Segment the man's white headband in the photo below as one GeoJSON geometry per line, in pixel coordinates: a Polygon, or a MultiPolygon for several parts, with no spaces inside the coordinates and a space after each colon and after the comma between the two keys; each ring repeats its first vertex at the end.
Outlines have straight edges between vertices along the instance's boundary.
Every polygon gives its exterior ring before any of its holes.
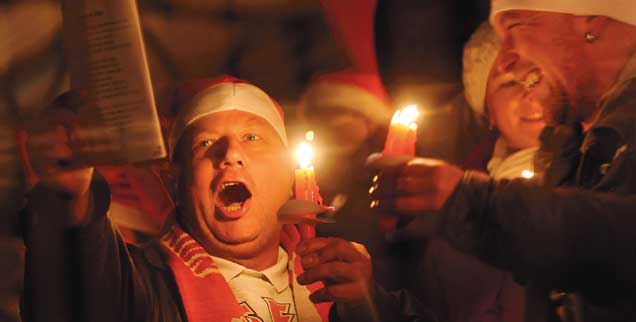
{"type": "Polygon", "coordinates": [[[170,133],[169,142],[170,159],[174,155],[176,147],[181,137],[190,125],[203,117],[219,112],[235,110],[250,113],[261,117],[267,121],[279,135],[284,145],[288,146],[284,122],[281,111],[267,94],[256,86],[246,83],[228,82],[225,82],[213,85],[194,96],[186,105],[181,107],[174,122],[170,133]]]}

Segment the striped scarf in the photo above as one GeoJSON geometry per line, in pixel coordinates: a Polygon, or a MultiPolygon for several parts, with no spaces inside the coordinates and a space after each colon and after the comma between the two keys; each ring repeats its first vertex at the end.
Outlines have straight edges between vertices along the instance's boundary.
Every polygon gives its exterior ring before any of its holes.
{"type": "MultiPolygon", "coordinates": [[[[201,245],[181,229],[178,225],[174,224],[171,228],[161,239],[162,250],[167,256],[167,260],[175,278],[189,322],[221,322],[252,321],[248,310],[239,304],[230,287],[214,262],[212,256],[207,253],[201,245]]],[[[294,252],[295,247],[301,240],[301,235],[296,227],[292,225],[286,225],[281,234],[281,243],[289,255],[289,263],[288,267],[291,287],[297,304],[301,301],[309,301],[307,295],[321,288],[321,283],[315,283],[306,287],[297,283],[296,277],[303,272],[299,257],[294,252]]],[[[309,306],[296,305],[298,321],[318,321],[327,322],[329,313],[332,303],[322,303],[311,306],[316,309],[312,312],[303,312],[297,308],[309,306]]]]}

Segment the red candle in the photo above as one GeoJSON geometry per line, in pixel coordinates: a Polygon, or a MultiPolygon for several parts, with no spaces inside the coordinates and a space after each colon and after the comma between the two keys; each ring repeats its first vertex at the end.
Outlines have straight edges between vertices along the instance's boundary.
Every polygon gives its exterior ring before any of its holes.
{"type": "Polygon", "coordinates": [[[314,168],[311,164],[313,153],[312,147],[307,143],[302,143],[296,151],[296,156],[301,167],[295,171],[295,199],[304,200],[316,202],[322,205],[322,198],[319,193],[319,188],[316,182],[314,168]]]}
{"type": "Polygon", "coordinates": [[[415,149],[417,125],[414,121],[418,117],[419,113],[415,105],[410,105],[401,110],[396,111],[393,116],[386,140],[383,152],[383,155],[388,156],[408,155],[413,156],[415,155],[415,149]]]}
{"type": "Polygon", "coordinates": [[[407,137],[405,149],[406,154],[412,156],[416,155],[415,154],[415,146],[417,138],[417,124],[413,123],[412,122],[409,126],[409,131],[407,137]]]}
{"type": "MultiPolygon", "coordinates": [[[[385,143],[384,149],[382,154],[385,156],[415,156],[415,151],[417,124],[413,122],[418,117],[419,113],[415,105],[410,105],[401,110],[397,110],[393,115],[385,143]]],[[[394,232],[401,218],[400,216],[382,215],[379,222],[380,230],[386,234],[394,232]]],[[[371,205],[372,208],[378,205],[378,201],[374,200],[371,205]]]]}

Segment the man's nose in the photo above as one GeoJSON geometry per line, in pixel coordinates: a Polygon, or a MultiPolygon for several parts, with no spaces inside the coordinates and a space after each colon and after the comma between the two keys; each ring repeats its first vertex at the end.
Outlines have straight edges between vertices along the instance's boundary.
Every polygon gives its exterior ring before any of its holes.
{"type": "Polygon", "coordinates": [[[518,53],[513,49],[509,41],[503,41],[500,50],[496,59],[495,66],[499,73],[506,73],[512,71],[516,63],[519,61],[520,57],[518,53]]]}
{"type": "Polygon", "coordinates": [[[222,169],[235,166],[244,166],[244,157],[241,145],[237,140],[228,137],[224,137],[217,141],[217,146],[214,152],[215,159],[218,163],[218,167],[222,169]]]}

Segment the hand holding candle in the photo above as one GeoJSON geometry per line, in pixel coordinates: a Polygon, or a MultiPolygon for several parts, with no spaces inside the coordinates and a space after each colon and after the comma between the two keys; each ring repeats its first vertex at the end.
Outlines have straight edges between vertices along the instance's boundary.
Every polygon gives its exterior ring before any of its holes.
{"type": "MultiPolygon", "coordinates": [[[[416,105],[410,105],[402,109],[396,111],[393,116],[390,125],[382,154],[382,159],[385,159],[387,163],[396,162],[401,163],[404,157],[411,157],[415,156],[415,150],[417,127],[415,121],[419,115],[416,105]]],[[[379,222],[380,230],[387,234],[394,232],[399,224],[400,217],[392,216],[380,216],[379,222]]],[[[368,194],[372,194],[378,189],[378,175],[376,175],[368,194]]],[[[371,200],[370,208],[377,208],[380,204],[380,200],[371,200]]]]}

